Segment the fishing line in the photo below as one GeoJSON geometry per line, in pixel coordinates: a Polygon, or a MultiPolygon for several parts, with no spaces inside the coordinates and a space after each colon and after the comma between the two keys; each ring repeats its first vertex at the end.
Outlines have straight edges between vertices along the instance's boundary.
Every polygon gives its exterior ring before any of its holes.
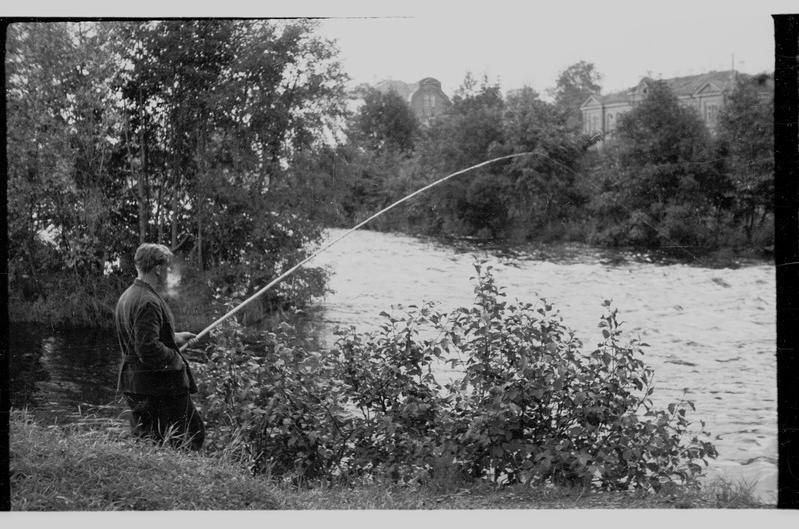
{"type": "Polygon", "coordinates": [[[450,174],[435,181],[400,199],[357,224],[339,237],[327,243],[314,253],[280,275],[247,299],[205,328],[190,341],[180,347],[180,352],[184,351],[191,343],[200,339],[218,325],[235,314],[248,304],[260,296],[276,284],[291,274],[305,264],[372,220],[393,208],[407,201],[425,191],[451,178],[467,172],[499,161],[536,154],[541,155],[537,152],[521,152],[497,157],[471,166],[450,174]]]}

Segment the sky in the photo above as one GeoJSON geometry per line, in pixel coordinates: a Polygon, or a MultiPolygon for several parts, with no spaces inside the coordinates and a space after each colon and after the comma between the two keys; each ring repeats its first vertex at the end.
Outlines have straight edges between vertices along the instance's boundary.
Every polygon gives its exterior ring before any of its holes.
{"type": "Polygon", "coordinates": [[[336,18],[323,21],[320,28],[322,34],[337,41],[343,66],[355,83],[392,79],[415,82],[424,77],[435,77],[441,81],[443,90],[450,95],[460,86],[467,72],[480,79],[485,75],[505,90],[530,86],[540,93],[554,86],[561,71],[580,60],[591,62],[602,76],[603,94],[632,87],[645,75],[666,78],[732,68],[748,74],[774,70],[773,13],[799,13],[799,1],[764,0],[749,2],[720,2],[675,0],[654,2],[617,0],[598,1],[522,2],[487,0],[479,4],[446,4],[448,10],[434,2],[399,3],[376,18],[336,18]]]}
{"type": "Polygon", "coordinates": [[[717,70],[728,70],[733,66],[740,72],[755,73],[773,70],[774,56],[772,13],[799,13],[798,0],[741,0],[726,2],[719,0],[561,0],[557,1],[513,0],[454,1],[450,0],[314,0],[268,1],[228,0],[221,2],[168,3],[161,0],[140,0],[120,6],[103,0],[74,0],[68,3],[51,0],[30,0],[0,7],[0,15],[161,17],[165,16],[282,17],[306,16],[325,17],[320,23],[319,33],[337,42],[341,62],[353,85],[391,79],[414,82],[428,76],[440,79],[443,91],[451,96],[462,83],[468,71],[479,80],[485,75],[504,90],[531,86],[542,95],[554,86],[560,71],[581,60],[591,62],[602,76],[603,94],[635,86],[643,75],[666,78],[717,70]]]}

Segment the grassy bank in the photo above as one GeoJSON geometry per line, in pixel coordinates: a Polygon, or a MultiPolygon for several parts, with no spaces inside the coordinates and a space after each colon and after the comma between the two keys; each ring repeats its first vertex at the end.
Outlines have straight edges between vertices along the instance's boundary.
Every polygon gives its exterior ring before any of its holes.
{"type": "Polygon", "coordinates": [[[700,491],[678,490],[660,494],[602,493],[563,488],[497,487],[489,484],[460,487],[443,483],[432,486],[415,488],[379,483],[350,486],[299,488],[261,476],[252,476],[223,456],[187,453],[133,441],[119,423],[110,423],[101,429],[79,425],[48,426],[37,423],[24,413],[14,412],[10,424],[10,474],[12,510],[50,511],[159,510],[384,509],[479,509],[600,508],[762,508],[746,486],[715,482],[700,491]]]}

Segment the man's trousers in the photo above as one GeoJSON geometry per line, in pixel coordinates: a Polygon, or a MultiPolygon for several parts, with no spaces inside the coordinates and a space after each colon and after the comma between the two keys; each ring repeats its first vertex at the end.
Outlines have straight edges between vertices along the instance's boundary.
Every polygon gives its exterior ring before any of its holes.
{"type": "Polygon", "coordinates": [[[125,393],[125,398],[131,410],[130,422],[133,435],[142,438],[149,438],[159,443],[169,442],[171,446],[189,448],[193,450],[199,450],[202,446],[205,436],[205,427],[201,417],[195,408],[188,393],[177,395],[146,395],[125,393]]]}

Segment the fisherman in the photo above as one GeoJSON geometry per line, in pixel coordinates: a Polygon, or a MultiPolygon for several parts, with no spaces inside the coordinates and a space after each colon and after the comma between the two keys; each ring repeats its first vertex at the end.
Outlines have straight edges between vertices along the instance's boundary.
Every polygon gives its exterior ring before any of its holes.
{"type": "Polygon", "coordinates": [[[198,451],[204,442],[205,427],[189,396],[198,390],[187,362],[178,348],[197,336],[190,332],[175,332],[173,314],[159,292],[165,291],[174,256],[165,245],[144,243],[135,251],[134,262],[138,275],[131,286],[122,294],[116,306],[115,317],[116,330],[122,354],[117,392],[123,392],[131,413],[130,421],[133,435],[140,438],[149,438],[159,443],[168,440],[172,446],[185,446],[198,451]]]}

